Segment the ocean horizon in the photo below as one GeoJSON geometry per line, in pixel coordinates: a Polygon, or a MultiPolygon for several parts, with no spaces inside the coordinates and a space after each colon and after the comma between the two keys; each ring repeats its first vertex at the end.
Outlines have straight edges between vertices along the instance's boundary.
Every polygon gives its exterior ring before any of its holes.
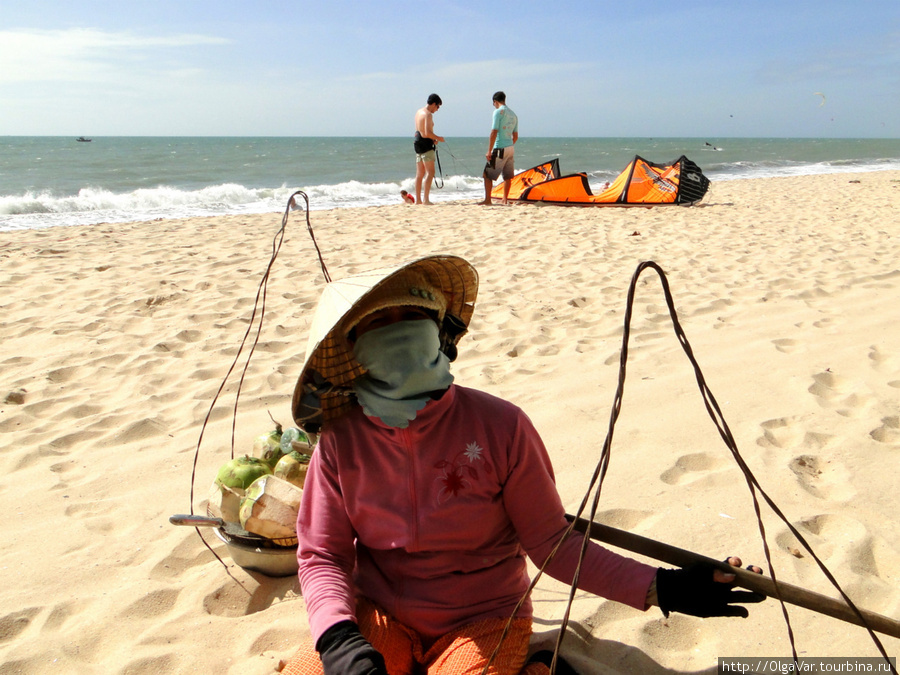
{"type": "MultiPolygon", "coordinates": [[[[284,211],[288,197],[299,188],[308,194],[311,210],[400,204],[400,189],[414,191],[415,168],[411,137],[89,137],[91,142],[78,142],[74,136],[0,137],[0,231],[35,229],[46,227],[284,211]]],[[[685,155],[698,164],[713,183],[727,180],[830,173],[900,170],[900,139],[766,138],[629,138],[522,137],[516,147],[516,171],[522,170],[557,157],[563,174],[585,172],[595,192],[618,175],[636,154],[654,163],[665,163],[685,155]]],[[[439,146],[440,173],[431,194],[432,202],[475,200],[483,195],[482,171],[487,138],[450,138],[439,146]]]]}

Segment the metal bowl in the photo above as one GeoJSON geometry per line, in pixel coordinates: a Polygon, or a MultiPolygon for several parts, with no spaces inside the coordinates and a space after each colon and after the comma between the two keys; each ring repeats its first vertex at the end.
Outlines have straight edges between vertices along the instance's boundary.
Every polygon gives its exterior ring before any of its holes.
{"type": "Polygon", "coordinates": [[[235,564],[249,571],[254,571],[272,577],[284,577],[296,574],[298,569],[297,552],[297,546],[265,548],[251,545],[229,539],[220,529],[214,528],[215,535],[226,544],[230,555],[235,564]]]}

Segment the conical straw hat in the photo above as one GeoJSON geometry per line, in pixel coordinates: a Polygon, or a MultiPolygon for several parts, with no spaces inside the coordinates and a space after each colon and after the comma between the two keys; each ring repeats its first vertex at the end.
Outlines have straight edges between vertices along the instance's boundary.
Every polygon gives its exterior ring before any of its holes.
{"type": "Polygon", "coordinates": [[[399,267],[372,271],[328,283],[323,291],[312,322],[304,365],[293,394],[292,409],[295,422],[308,432],[317,433],[330,421],[342,415],[354,404],[352,382],[365,372],[356,360],[347,336],[361,319],[374,311],[393,306],[419,306],[436,312],[441,327],[441,345],[445,351],[455,350],[455,345],[466,331],[474,311],[478,282],[477,271],[466,261],[456,256],[430,256],[399,267]]]}

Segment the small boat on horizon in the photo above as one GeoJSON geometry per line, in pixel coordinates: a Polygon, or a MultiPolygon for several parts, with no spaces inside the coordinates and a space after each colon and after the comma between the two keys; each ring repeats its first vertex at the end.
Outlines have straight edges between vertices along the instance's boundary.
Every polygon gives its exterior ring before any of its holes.
{"type": "Polygon", "coordinates": [[[78,142],[90,142],[93,140],[92,139],[81,136],[79,137],[75,139],[78,142]]]}

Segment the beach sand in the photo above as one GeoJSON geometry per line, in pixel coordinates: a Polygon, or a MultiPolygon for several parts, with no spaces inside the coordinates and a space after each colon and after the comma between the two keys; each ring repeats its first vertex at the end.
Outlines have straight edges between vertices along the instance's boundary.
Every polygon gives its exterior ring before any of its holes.
{"type": "MultiPolygon", "coordinates": [[[[691,208],[478,207],[467,202],[311,212],[316,237],[333,278],[438,253],[459,254],[474,263],[482,279],[475,316],[453,368],[457,382],[513,400],[531,416],[551,453],[563,501],[570,513],[579,507],[605,437],[616,385],[627,288],[639,261],[653,260],[665,270],[686,335],[747,463],[767,492],[861,607],[900,620],[900,521],[896,519],[900,426],[900,171],[715,182],[702,205],[691,208]]],[[[0,549],[0,673],[199,673],[270,674],[309,636],[297,578],[272,579],[232,565],[225,547],[207,532],[206,539],[230,566],[224,569],[191,529],[168,524],[170,514],[190,512],[191,469],[202,423],[244,337],[281,213],[0,233],[0,338],[0,447],[3,545],[0,549]]],[[[765,565],[756,517],[745,480],[705,411],[693,374],[674,334],[658,279],[648,271],[637,286],[624,399],[597,519],[717,559],[733,553],[765,565]]],[[[578,593],[564,652],[581,673],[709,673],[719,657],[790,657],[782,608],[772,600],[753,608],[749,619],[706,619],[638,611],[578,593]]],[[[275,419],[290,425],[290,401],[323,277],[302,216],[295,212],[270,276],[263,330],[245,378],[236,420],[236,453],[244,453],[275,419]]],[[[879,653],[864,629],[796,607],[790,614],[800,656],[876,657],[879,653]]],[[[199,514],[218,466],[229,457],[237,371],[218,400],[200,447],[193,507],[199,514]]],[[[838,595],[782,523],[764,506],[764,521],[778,578],[833,597],[838,595]]],[[[535,645],[550,645],[565,607],[566,586],[543,579],[535,591],[535,645]]],[[[890,655],[897,656],[900,639],[881,637],[890,655]]]]}

